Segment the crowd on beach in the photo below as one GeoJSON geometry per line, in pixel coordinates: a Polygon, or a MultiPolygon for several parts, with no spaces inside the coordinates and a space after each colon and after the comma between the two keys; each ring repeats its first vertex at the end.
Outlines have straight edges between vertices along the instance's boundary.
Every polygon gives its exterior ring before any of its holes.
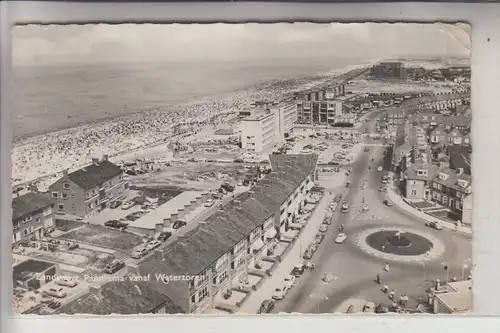
{"type": "Polygon", "coordinates": [[[66,170],[73,170],[88,164],[92,157],[98,157],[106,154],[112,157],[121,153],[139,149],[170,140],[177,135],[196,132],[207,126],[217,127],[225,122],[228,114],[234,114],[241,108],[256,100],[274,100],[281,99],[292,91],[306,88],[312,85],[324,83],[325,77],[312,77],[279,81],[272,81],[235,93],[208,98],[194,102],[187,102],[176,106],[144,111],[134,114],[113,119],[50,133],[22,139],[14,143],[12,151],[12,179],[14,185],[51,175],[66,170]]]}

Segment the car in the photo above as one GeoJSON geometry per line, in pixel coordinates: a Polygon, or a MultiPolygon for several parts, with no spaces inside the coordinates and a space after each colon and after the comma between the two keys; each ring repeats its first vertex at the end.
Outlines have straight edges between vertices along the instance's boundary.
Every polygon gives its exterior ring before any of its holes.
{"type": "Polygon", "coordinates": [[[134,202],[130,201],[123,203],[121,207],[122,210],[127,210],[134,206],[135,204],[134,202]]]}
{"type": "Polygon", "coordinates": [[[141,245],[133,249],[131,257],[135,259],[137,259],[141,258],[147,254],[148,252],[148,251],[145,246],[141,245]]]}
{"type": "Polygon", "coordinates": [[[125,267],[125,263],[121,261],[117,260],[114,260],[106,265],[104,271],[104,272],[108,274],[112,274],[116,272],[125,267]]]}
{"type": "Polygon", "coordinates": [[[146,249],[149,251],[151,251],[155,249],[161,245],[161,242],[157,240],[155,240],[150,242],[146,245],[146,249]]]}
{"type": "Polygon", "coordinates": [[[427,222],[426,225],[427,226],[436,230],[442,230],[442,226],[440,225],[441,224],[435,221],[430,221],[432,222],[427,222]]]}
{"type": "Polygon", "coordinates": [[[347,213],[349,209],[349,205],[348,204],[344,202],[342,205],[341,212],[343,213],[347,213]]]}
{"type": "Polygon", "coordinates": [[[284,284],[287,288],[291,288],[295,283],[296,281],[296,277],[294,275],[290,275],[284,278],[284,284]]]}
{"type": "Polygon", "coordinates": [[[179,220],[175,221],[172,227],[174,229],[178,229],[187,225],[187,222],[184,220],[179,220]]]}
{"type": "Polygon", "coordinates": [[[109,207],[113,209],[115,209],[119,207],[122,203],[120,200],[116,200],[118,201],[114,201],[110,203],[109,207]]]}
{"type": "Polygon", "coordinates": [[[237,184],[237,186],[243,186],[243,181],[239,181],[237,184]]]}
{"type": "Polygon", "coordinates": [[[319,229],[319,231],[324,233],[327,232],[328,228],[328,225],[326,224],[322,224],[319,229]]]}
{"type": "Polygon", "coordinates": [[[325,234],[321,233],[322,234],[318,234],[315,236],[315,240],[316,239],[318,244],[321,244],[323,241],[325,237],[325,234]]]}
{"type": "Polygon", "coordinates": [[[344,243],[347,238],[346,234],[344,233],[340,233],[336,236],[335,241],[335,243],[340,244],[344,243]]]}
{"type": "Polygon", "coordinates": [[[171,232],[162,232],[158,235],[157,240],[163,242],[164,242],[173,235],[172,234],[171,232]]]}
{"type": "Polygon", "coordinates": [[[124,218],[130,221],[134,221],[140,218],[137,214],[131,213],[133,214],[129,214],[124,218]]]}
{"type": "Polygon", "coordinates": [[[393,206],[392,202],[391,202],[388,200],[384,200],[383,202],[386,206],[391,207],[393,206]]]}
{"type": "Polygon", "coordinates": [[[383,170],[382,166],[379,166],[377,169],[378,172],[382,172],[383,170]]]}
{"type": "Polygon", "coordinates": [[[264,300],[261,305],[257,313],[259,314],[263,314],[270,313],[274,308],[274,301],[272,300],[264,300]]]}
{"type": "Polygon", "coordinates": [[[381,314],[386,313],[390,312],[389,311],[389,309],[386,305],[382,304],[378,304],[375,309],[375,313],[381,314]]]}
{"type": "Polygon", "coordinates": [[[62,287],[53,287],[55,288],[50,288],[44,291],[43,293],[46,295],[58,298],[63,298],[67,296],[67,294],[62,287]]]}
{"type": "Polygon", "coordinates": [[[364,305],[363,310],[363,312],[366,313],[371,313],[375,312],[375,304],[372,302],[368,302],[364,305]]]}
{"type": "Polygon", "coordinates": [[[316,252],[318,248],[317,244],[315,244],[314,242],[312,243],[308,246],[307,250],[312,251],[310,252],[314,253],[316,252]]]}
{"type": "Polygon", "coordinates": [[[303,257],[303,258],[308,260],[312,258],[313,256],[313,252],[308,249],[307,249],[304,254],[303,257]]]}
{"type": "Polygon", "coordinates": [[[330,272],[325,272],[323,276],[322,281],[326,283],[332,282],[335,278],[333,274],[330,272]]]}
{"type": "Polygon", "coordinates": [[[214,205],[215,201],[214,199],[209,199],[205,202],[204,206],[206,207],[210,207],[214,205]]]}
{"type": "Polygon", "coordinates": [[[65,277],[61,276],[55,279],[55,284],[72,288],[78,285],[77,279],[75,278],[65,277]]]}
{"type": "Polygon", "coordinates": [[[288,291],[288,288],[284,285],[281,287],[279,287],[274,290],[272,295],[272,299],[279,300],[283,299],[288,291]]]}
{"type": "Polygon", "coordinates": [[[364,152],[369,152],[370,150],[367,146],[364,150],[364,152]]]}
{"type": "Polygon", "coordinates": [[[387,184],[388,182],[387,178],[383,177],[381,180],[382,185],[383,184],[387,184]]]}
{"type": "Polygon", "coordinates": [[[341,201],[342,197],[342,195],[338,194],[340,195],[336,195],[335,199],[334,197],[334,202],[338,203],[339,202],[341,201]]]}
{"type": "Polygon", "coordinates": [[[123,229],[127,227],[127,224],[124,223],[120,221],[116,220],[110,220],[106,222],[105,221],[104,226],[117,229],[123,229]]]}

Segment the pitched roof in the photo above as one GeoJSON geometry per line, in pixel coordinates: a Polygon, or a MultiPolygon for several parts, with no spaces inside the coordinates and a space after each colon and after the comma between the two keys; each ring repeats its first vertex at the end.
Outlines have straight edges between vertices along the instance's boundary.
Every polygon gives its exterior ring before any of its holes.
{"type": "Polygon", "coordinates": [[[464,173],[459,175],[457,171],[451,169],[446,167],[438,169],[438,170],[433,180],[438,183],[446,186],[460,191],[465,192],[465,188],[467,188],[471,186],[472,177],[464,173]],[[463,180],[463,181],[467,182],[467,186],[464,188],[459,185],[459,180],[463,180]],[[445,179],[440,178],[439,174],[445,174],[449,176],[445,179]]]}
{"type": "Polygon", "coordinates": [[[470,175],[471,173],[471,160],[470,162],[471,154],[471,146],[453,145],[449,145],[448,148],[448,154],[450,158],[450,168],[456,170],[460,169],[460,168],[464,170],[464,173],[470,175]]]}
{"type": "Polygon", "coordinates": [[[58,309],[56,314],[82,314],[105,315],[115,314],[126,315],[133,315],[145,313],[150,313],[162,304],[166,305],[166,313],[176,314],[185,312],[168,297],[154,290],[147,281],[132,281],[129,276],[125,276],[123,281],[111,281],[101,286],[100,291],[101,295],[96,291],[92,291],[58,309]]]}
{"type": "Polygon", "coordinates": [[[12,203],[13,219],[16,219],[44,208],[53,205],[53,203],[47,195],[33,192],[31,192],[24,195],[17,197],[13,198],[12,203]]]}
{"type": "Polygon", "coordinates": [[[407,179],[412,180],[423,180],[427,181],[432,180],[435,176],[438,169],[438,167],[434,165],[427,163],[415,163],[410,166],[407,171],[407,179]],[[419,170],[425,170],[427,171],[427,175],[423,175],[418,173],[419,170]]]}
{"type": "Polygon", "coordinates": [[[68,177],[70,180],[79,186],[84,189],[89,189],[98,186],[111,179],[123,173],[122,172],[121,168],[111,162],[106,160],[102,160],[95,164],[90,165],[75,171],[69,174],[68,177]]]}

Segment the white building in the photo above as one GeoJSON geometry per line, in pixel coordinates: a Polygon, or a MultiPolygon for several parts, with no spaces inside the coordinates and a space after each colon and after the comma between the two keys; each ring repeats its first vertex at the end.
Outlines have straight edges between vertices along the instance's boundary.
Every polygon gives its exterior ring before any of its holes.
{"type": "Polygon", "coordinates": [[[260,153],[272,150],[275,144],[284,142],[286,134],[290,133],[293,129],[294,125],[297,120],[297,106],[293,103],[288,103],[284,102],[272,106],[268,108],[260,108],[252,110],[252,114],[241,121],[240,126],[242,148],[251,152],[260,153]]]}

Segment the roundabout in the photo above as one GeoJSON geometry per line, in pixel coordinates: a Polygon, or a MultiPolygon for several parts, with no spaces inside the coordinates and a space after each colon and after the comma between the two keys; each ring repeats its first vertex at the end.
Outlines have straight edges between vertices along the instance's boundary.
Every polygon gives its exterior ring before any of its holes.
{"type": "Polygon", "coordinates": [[[410,262],[419,262],[436,259],[444,253],[445,248],[443,243],[437,238],[429,233],[420,231],[405,227],[380,227],[367,229],[360,232],[355,236],[355,244],[365,252],[376,257],[386,260],[410,262]]]}

